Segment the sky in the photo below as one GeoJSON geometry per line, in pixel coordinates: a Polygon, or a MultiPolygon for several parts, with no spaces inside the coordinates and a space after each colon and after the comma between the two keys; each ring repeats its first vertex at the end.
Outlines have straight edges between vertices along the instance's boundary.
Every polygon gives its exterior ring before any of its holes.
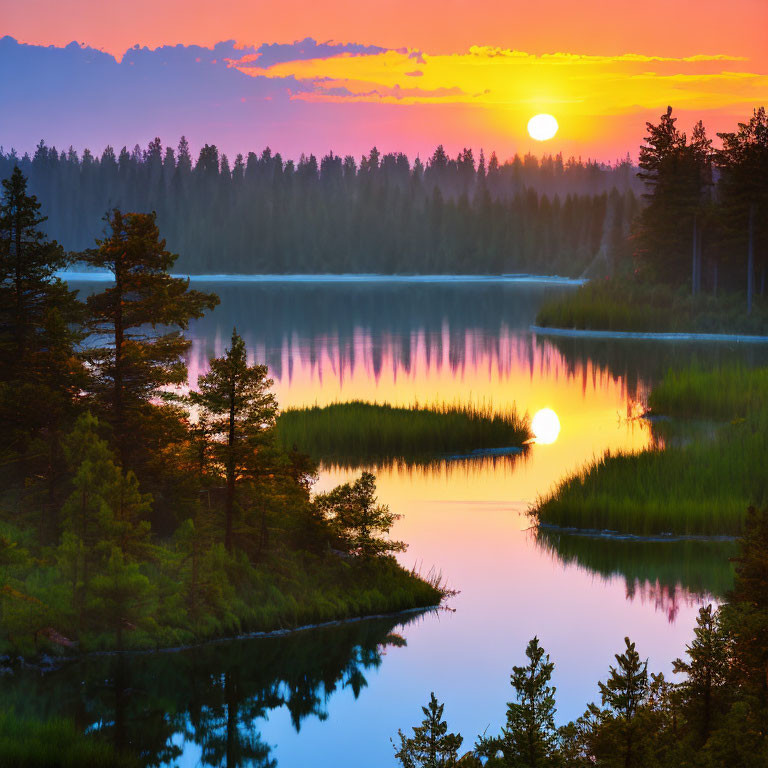
{"type": "Polygon", "coordinates": [[[304,152],[360,155],[375,144],[380,150],[428,156],[439,142],[454,154],[465,146],[497,152],[503,160],[516,152],[555,153],[609,161],[637,153],[646,120],[655,120],[671,104],[684,130],[701,118],[712,132],[729,130],[768,100],[768,0],[659,0],[598,2],[494,0],[389,1],[231,0],[114,0],[108,4],[91,0],[0,0],[0,71],[13,74],[0,79],[0,145],[30,152],[39,141],[100,152],[105,145],[144,145],[156,135],[173,146],[184,133],[195,149],[212,142],[231,155],[268,146],[292,158],[304,152]],[[527,135],[527,119],[540,112],[554,114],[561,128],[552,140],[538,143],[527,135]]]}

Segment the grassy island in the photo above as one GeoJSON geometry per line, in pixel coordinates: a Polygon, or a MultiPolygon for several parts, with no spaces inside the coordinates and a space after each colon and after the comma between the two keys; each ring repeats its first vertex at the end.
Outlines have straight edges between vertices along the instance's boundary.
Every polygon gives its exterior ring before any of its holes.
{"type": "Polygon", "coordinates": [[[648,398],[653,413],[671,419],[656,421],[653,426],[657,439],[654,448],[635,454],[607,454],[564,481],[538,505],[536,513],[541,523],[646,535],[667,533],[702,535],[738,535],[742,529],[745,508],[750,504],[762,504],[766,498],[765,459],[768,443],[768,370],[734,366],[705,371],[695,368],[669,372],[648,398]],[[696,440],[686,436],[697,425],[686,420],[707,420],[706,430],[698,429],[696,440]]]}
{"type": "Polygon", "coordinates": [[[442,455],[469,453],[479,449],[522,448],[531,435],[528,418],[519,416],[514,410],[499,414],[488,408],[454,405],[408,408],[354,401],[321,407],[289,409],[283,412],[277,420],[277,435],[285,448],[295,447],[317,459],[353,465],[377,459],[427,459],[442,455]]]}

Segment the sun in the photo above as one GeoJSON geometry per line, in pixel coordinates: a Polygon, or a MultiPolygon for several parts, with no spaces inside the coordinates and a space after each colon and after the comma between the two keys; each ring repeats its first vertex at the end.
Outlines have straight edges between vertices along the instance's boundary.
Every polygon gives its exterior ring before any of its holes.
{"type": "Polygon", "coordinates": [[[556,441],[560,431],[560,422],[556,412],[549,408],[545,408],[538,411],[533,417],[531,424],[531,430],[534,436],[534,441],[538,444],[551,444],[556,441]]]}
{"type": "Polygon", "coordinates": [[[527,127],[529,135],[534,139],[538,141],[545,141],[554,137],[558,130],[559,126],[557,121],[553,115],[543,113],[533,116],[529,121],[527,127]]]}

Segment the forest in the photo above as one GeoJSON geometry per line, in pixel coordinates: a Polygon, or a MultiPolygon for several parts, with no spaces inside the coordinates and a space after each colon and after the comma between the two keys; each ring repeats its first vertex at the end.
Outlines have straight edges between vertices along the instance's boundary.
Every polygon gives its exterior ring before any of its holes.
{"type": "Polygon", "coordinates": [[[644,186],[639,213],[631,228],[630,258],[612,262],[611,280],[586,286],[569,296],[546,303],[540,310],[536,324],[552,327],[618,331],[660,332],[736,332],[765,335],[768,324],[768,308],[765,297],[768,268],[768,118],[764,107],[756,108],[734,131],[718,133],[718,148],[700,120],[689,134],[681,130],[670,106],[657,123],[648,122],[639,154],[639,178],[644,186]]]}
{"type": "Polygon", "coordinates": [[[189,280],[169,275],[176,258],[161,238],[154,214],[111,212],[106,233],[94,249],[74,255],[43,234],[39,202],[27,190],[25,175],[17,168],[2,183],[0,214],[0,474],[0,651],[34,657],[44,652],[71,653],[100,649],[149,648],[438,604],[443,595],[437,579],[427,581],[399,566],[392,555],[406,547],[387,535],[397,515],[376,499],[376,479],[370,472],[325,494],[309,495],[318,469],[314,461],[277,440],[275,424],[279,411],[266,365],[249,365],[244,342],[235,329],[224,355],[211,360],[194,393],[186,393],[187,326],[218,303],[217,295],[190,289],[189,280]],[[74,259],[110,273],[114,281],[83,299],[55,274],[74,259]]]}
{"type": "Polygon", "coordinates": [[[158,137],[145,148],[104,149],[100,156],[47,146],[41,141],[32,157],[0,152],[0,179],[9,176],[16,164],[29,180],[30,192],[40,197],[47,220],[45,231],[69,250],[87,250],[104,231],[103,217],[112,209],[157,213],[157,221],[172,251],[181,254],[176,269],[189,274],[248,273],[350,273],[492,274],[524,272],[573,276],[607,272],[610,260],[625,258],[626,236],[639,207],[640,183],[628,158],[612,166],[556,156],[517,156],[505,162],[465,149],[452,159],[440,145],[426,162],[399,153],[381,154],[375,147],[358,161],[349,155],[303,156],[296,163],[266,149],[230,160],[213,145],[204,145],[195,160],[184,136],[176,147],[164,146],[158,137]]]}

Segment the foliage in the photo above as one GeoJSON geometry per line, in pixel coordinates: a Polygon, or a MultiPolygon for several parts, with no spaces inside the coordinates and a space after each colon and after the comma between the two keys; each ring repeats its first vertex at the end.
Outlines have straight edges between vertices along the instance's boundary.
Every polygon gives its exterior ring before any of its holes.
{"type": "Polygon", "coordinates": [[[326,406],[289,409],[280,414],[277,423],[277,436],[284,447],[296,447],[322,460],[363,463],[372,459],[433,457],[440,454],[463,453],[485,448],[521,447],[531,436],[528,420],[511,411],[499,414],[488,408],[444,404],[440,406],[400,408],[389,405],[354,401],[326,406]]]}
{"type": "Polygon", "coordinates": [[[8,175],[17,161],[36,192],[47,199],[50,227],[70,249],[86,249],[96,235],[96,223],[107,207],[116,204],[128,211],[155,211],[172,250],[181,254],[179,269],[189,273],[495,273],[528,272],[579,275],[599,256],[626,257],[624,241],[639,203],[633,190],[639,187],[628,160],[613,166],[560,157],[516,156],[507,161],[475,156],[469,148],[452,158],[439,146],[425,164],[399,153],[380,153],[375,147],[361,158],[306,155],[296,163],[268,149],[229,159],[214,145],[204,145],[196,159],[190,156],[188,141],[182,138],[177,148],[163,147],[157,138],[145,148],[106,148],[99,158],[91,153],[62,152],[41,142],[33,156],[20,159],[0,153],[0,176],[8,175]]]}
{"type": "Polygon", "coordinates": [[[526,647],[526,655],[529,661],[526,666],[514,666],[510,681],[515,690],[517,702],[508,702],[506,724],[499,737],[481,737],[476,744],[476,752],[486,757],[495,758],[499,750],[503,756],[502,765],[511,767],[544,768],[557,765],[558,735],[554,720],[556,710],[555,701],[555,688],[549,685],[554,665],[539,643],[535,636],[526,647]]]}
{"type": "Polygon", "coordinates": [[[353,484],[346,483],[325,494],[318,495],[315,499],[315,505],[337,534],[344,551],[365,561],[406,550],[404,542],[394,541],[387,537],[392,526],[399,516],[391,512],[387,505],[377,505],[375,479],[372,473],[365,471],[353,484]]]}
{"type": "Polygon", "coordinates": [[[0,751],[4,764],[18,768],[101,768],[129,768],[138,767],[139,761],[130,756],[118,754],[112,746],[96,736],[79,734],[73,722],[62,719],[48,720],[44,722],[19,717],[13,711],[0,711],[0,751]]]}
{"type": "Polygon", "coordinates": [[[161,398],[168,387],[186,383],[187,373],[183,356],[190,343],[179,331],[186,329],[191,319],[199,317],[218,303],[218,296],[189,289],[189,279],[172,277],[168,272],[178,257],[166,249],[165,241],[160,237],[155,214],[123,213],[115,209],[107,220],[109,231],[98,243],[98,248],[84,254],[90,266],[111,272],[115,282],[101,292],[86,297],[91,329],[101,341],[100,346],[92,345],[87,348],[86,358],[93,373],[93,388],[103,412],[111,425],[121,461],[135,467],[152,452],[150,439],[158,437],[148,435],[142,416],[151,402],[161,398]]]}
{"type": "Polygon", "coordinates": [[[462,737],[453,733],[449,733],[447,723],[443,718],[444,704],[440,704],[432,691],[428,706],[422,707],[422,711],[425,717],[420,726],[413,726],[413,737],[406,737],[402,730],[397,732],[400,741],[399,750],[396,746],[395,756],[404,768],[453,768],[457,765],[458,753],[463,741],[462,737]]]}

